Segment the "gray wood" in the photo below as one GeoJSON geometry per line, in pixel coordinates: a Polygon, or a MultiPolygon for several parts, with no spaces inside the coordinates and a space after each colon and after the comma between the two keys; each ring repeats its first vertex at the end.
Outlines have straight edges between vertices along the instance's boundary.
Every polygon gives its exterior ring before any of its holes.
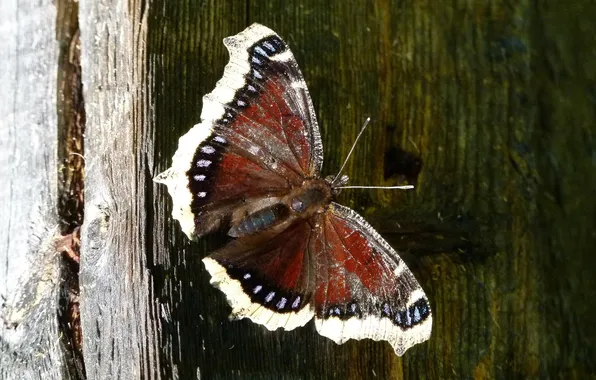
{"type": "Polygon", "coordinates": [[[149,379],[159,377],[159,365],[155,354],[159,346],[151,278],[147,262],[152,249],[151,242],[147,235],[146,202],[151,196],[152,183],[148,171],[150,164],[147,153],[152,143],[144,138],[151,135],[147,130],[149,98],[146,90],[145,53],[143,46],[146,30],[145,10],[139,8],[139,3],[121,0],[103,1],[85,0],[80,3],[80,22],[82,55],[81,62],[87,122],[85,151],[86,165],[85,200],[85,216],[81,234],[80,309],[83,335],[83,349],[88,379],[149,379]]]}
{"type": "Polygon", "coordinates": [[[57,315],[60,284],[60,256],[55,252],[54,241],[58,225],[56,212],[57,198],[57,153],[56,84],[58,45],[55,39],[55,27],[56,11],[52,1],[4,0],[0,3],[0,82],[2,86],[0,93],[0,176],[3,182],[0,188],[0,295],[1,299],[0,318],[0,379],[61,379],[65,373],[65,363],[60,342],[57,315]]]}

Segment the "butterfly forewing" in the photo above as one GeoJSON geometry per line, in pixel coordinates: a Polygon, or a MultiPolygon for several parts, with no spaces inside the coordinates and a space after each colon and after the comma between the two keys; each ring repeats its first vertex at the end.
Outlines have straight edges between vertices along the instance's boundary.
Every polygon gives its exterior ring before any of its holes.
{"type": "Polygon", "coordinates": [[[249,202],[277,195],[279,190],[301,185],[303,178],[318,176],[322,163],[322,146],[315,114],[303,77],[290,50],[277,34],[262,25],[254,24],[238,35],[226,38],[224,42],[230,53],[230,60],[214,90],[203,98],[202,122],[180,138],[178,150],[174,156],[172,168],[156,177],[157,181],[166,183],[174,201],[173,215],[181,224],[183,231],[191,238],[199,237],[224,226],[234,210],[249,202]]]}
{"type": "Polygon", "coordinates": [[[235,93],[232,101],[225,103],[226,112],[218,122],[243,135],[253,137],[254,143],[267,143],[275,147],[272,152],[285,155],[284,164],[292,166],[306,176],[318,175],[322,164],[322,145],[313,106],[301,72],[293,55],[283,40],[271,30],[259,24],[254,24],[236,36],[226,38],[224,42],[230,53],[230,62],[225,69],[223,77],[213,93],[206,96],[206,102],[219,98],[217,87],[235,88],[240,75],[244,84],[240,90],[235,93]]]}

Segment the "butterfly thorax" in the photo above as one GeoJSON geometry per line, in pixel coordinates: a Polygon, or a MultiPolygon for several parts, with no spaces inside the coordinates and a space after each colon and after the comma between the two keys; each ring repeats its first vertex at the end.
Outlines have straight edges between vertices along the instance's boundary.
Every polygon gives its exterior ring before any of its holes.
{"type": "Polygon", "coordinates": [[[291,188],[287,195],[282,196],[270,197],[264,203],[267,206],[254,210],[245,210],[240,213],[240,217],[233,218],[228,235],[234,237],[239,237],[253,235],[270,229],[273,233],[278,230],[282,230],[298,220],[308,219],[319,213],[323,213],[331,202],[333,197],[333,190],[331,184],[325,180],[316,178],[314,179],[306,179],[301,185],[291,188]]]}

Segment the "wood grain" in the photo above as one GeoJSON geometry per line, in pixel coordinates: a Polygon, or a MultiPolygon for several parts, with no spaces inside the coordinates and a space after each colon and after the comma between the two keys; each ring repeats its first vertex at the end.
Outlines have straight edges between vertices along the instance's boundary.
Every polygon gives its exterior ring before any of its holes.
{"type": "Polygon", "coordinates": [[[59,48],[55,40],[55,9],[50,1],[7,1],[0,3],[0,29],[2,36],[0,48],[0,82],[3,86],[0,96],[0,176],[3,180],[0,195],[0,379],[62,379],[66,364],[63,357],[57,318],[60,272],[60,257],[54,248],[54,237],[58,233],[57,204],[57,169],[56,64],[59,48]]]}
{"type": "Polygon", "coordinates": [[[153,245],[147,222],[147,212],[151,197],[150,158],[147,153],[152,145],[151,139],[152,133],[148,122],[151,94],[147,91],[148,85],[146,53],[144,47],[147,23],[146,5],[115,0],[106,2],[84,1],[80,2],[81,56],[82,78],[87,119],[85,137],[86,178],[85,183],[85,218],[81,233],[80,307],[83,338],[83,351],[87,376],[92,379],[117,379],[154,378],[159,376],[159,332],[149,267],[153,245]]]}
{"type": "MultiPolygon", "coordinates": [[[[227,60],[219,40],[255,21],[275,29],[290,45],[306,77],[323,132],[327,174],[337,170],[366,115],[374,120],[346,171],[358,184],[393,184],[403,177],[386,173],[392,163],[391,148],[397,146],[418,156],[423,164],[414,192],[346,191],[340,199],[370,218],[395,246],[405,239],[417,240],[416,253],[405,255],[433,302],[436,323],[431,341],[409,350],[402,360],[380,342],[351,342],[339,347],[317,335],[312,324],[296,331],[271,333],[247,322],[227,322],[223,296],[210,288],[198,260],[205,252],[204,243],[188,246],[172,221],[167,221],[171,256],[163,291],[165,298],[185,299],[171,309],[179,334],[171,334],[172,341],[181,340],[182,363],[196,362],[206,378],[371,378],[437,378],[462,377],[495,378],[585,375],[594,372],[593,348],[586,342],[596,336],[588,326],[594,309],[587,307],[592,281],[588,268],[594,243],[594,205],[586,189],[594,188],[593,171],[594,132],[593,77],[589,68],[595,65],[593,49],[572,39],[595,30],[588,21],[571,26],[556,2],[475,2],[385,1],[320,3],[267,1],[247,3],[245,14],[232,8],[223,20],[208,1],[199,10],[185,5],[168,9],[151,23],[150,30],[168,30],[168,45],[157,34],[148,44],[164,63],[156,66],[156,77],[164,86],[156,100],[157,149],[167,157],[157,165],[164,169],[180,135],[199,119],[201,95],[211,90],[227,60]],[[424,254],[425,242],[415,237],[429,235],[429,253],[424,254]],[[579,174],[590,184],[581,188],[574,178],[579,174]]],[[[587,1],[575,7],[578,14],[596,14],[587,1]]]]}
{"type": "MultiPolygon", "coordinates": [[[[596,376],[595,326],[596,206],[592,193],[596,185],[596,52],[592,41],[596,31],[596,6],[588,0],[572,2],[511,0],[433,2],[429,0],[305,1],[130,0],[81,1],[79,12],[82,80],[86,120],[84,225],[81,232],[80,297],[84,366],[89,379],[218,379],[583,378],[596,376]],[[270,332],[248,321],[228,321],[229,308],[222,294],[210,286],[200,259],[224,241],[219,234],[191,244],[170,215],[171,202],[164,188],[152,183],[152,177],[169,166],[179,137],[200,119],[201,97],[212,90],[228,59],[221,39],[239,32],[254,21],[274,29],[289,43],[305,76],[319,118],[325,151],[324,174],[336,173],[366,116],[373,120],[345,171],[356,185],[391,185],[408,180],[416,185],[414,192],[353,190],[342,192],[339,200],[365,216],[403,255],[429,296],[435,320],[432,338],[398,358],[383,342],[355,341],[339,346],[315,333],[314,324],[289,332],[270,332]]],[[[60,129],[81,112],[69,113],[55,78],[70,78],[61,60],[69,17],[51,3],[9,0],[0,4],[1,43],[0,170],[7,183],[0,190],[0,292],[1,296],[0,378],[84,378],[80,371],[72,371],[68,346],[60,343],[57,319],[59,290],[66,282],[53,242],[61,224],[57,218],[59,158],[69,146],[60,129]]]]}

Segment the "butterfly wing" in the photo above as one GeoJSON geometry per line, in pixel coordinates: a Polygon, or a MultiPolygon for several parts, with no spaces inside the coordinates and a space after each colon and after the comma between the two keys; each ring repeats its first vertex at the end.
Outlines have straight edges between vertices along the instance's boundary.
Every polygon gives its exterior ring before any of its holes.
{"type": "Polygon", "coordinates": [[[316,315],[315,324],[318,332],[340,344],[349,339],[361,339],[365,338],[388,341],[400,357],[412,345],[425,341],[430,337],[432,322],[431,311],[427,297],[412,273],[399,256],[389,245],[365,220],[352,210],[333,202],[326,213],[321,216],[317,232],[311,242],[317,265],[316,288],[313,300],[316,315]]]}
{"type": "Polygon", "coordinates": [[[398,355],[402,355],[408,348],[429,338],[432,326],[432,317],[428,299],[412,273],[398,255],[363,218],[350,209],[332,202],[327,212],[316,215],[309,220],[303,220],[272,236],[259,235],[237,239],[203,260],[212,277],[211,283],[224,292],[232,309],[232,318],[248,318],[273,330],[281,327],[287,330],[304,325],[314,316],[316,331],[340,344],[350,339],[371,339],[388,341],[398,355]]]}
{"type": "Polygon", "coordinates": [[[312,230],[307,220],[303,220],[272,236],[264,234],[253,237],[244,237],[233,241],[223,248],[203,259],[206,268],[211,275],[211,283],[224,292],[228,301],[232,308],[232,318],[238,319],[247,318],[272,330],[282,327],[288,331],[305,324],[314,316],[313,307],[310,302],[315,278],[313,269],[315,265],[310,250],[310,239],[312,230]]]}
{"type": "Polygon", "coordinates": [[[271,30],[259,24],[254,24],[237,35],[223,39],[230,54],[230,60],[214,90],[203,98],[202,121],[181,138],[170,169],[157,176],[155,180],[167,184],[173,200],[173,217],[179,221],[183,230],[192,240],[225,225],[234,212],[248,203],[259,204],[286,192],[289,187],[300,185],[304,178],[318,176],[322,165],[322,143],[312,103],[302,75],[290,50],[280,37],[271,30]]]}

